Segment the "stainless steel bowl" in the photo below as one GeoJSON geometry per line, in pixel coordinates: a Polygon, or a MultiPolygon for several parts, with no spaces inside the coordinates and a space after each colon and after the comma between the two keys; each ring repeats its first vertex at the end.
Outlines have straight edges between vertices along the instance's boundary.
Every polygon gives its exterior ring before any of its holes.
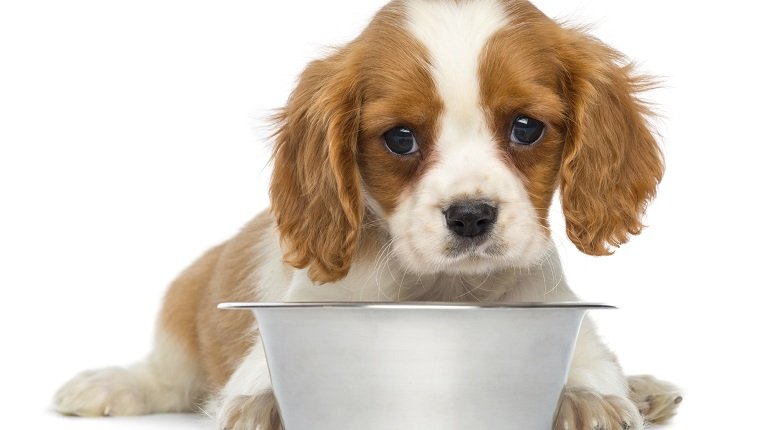
{"type": "Polygon", "coordinates": [[[247,303],[220,304],[221,309],[245,309],[253,311],[259,325],[273,386],[285,428],[293,430],[550,430],[562,388],[565,383],[580,324],[587,310],[609,308],[605,305],[572,303],[506,305],[415,303],[247,303]]]}

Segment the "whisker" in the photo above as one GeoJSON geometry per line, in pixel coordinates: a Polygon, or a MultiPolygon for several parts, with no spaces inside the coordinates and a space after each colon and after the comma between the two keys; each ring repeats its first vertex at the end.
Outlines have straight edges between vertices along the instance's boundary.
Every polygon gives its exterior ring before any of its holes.
{"type": "Polygon", "coordinates": [[[195,404],[196,408],[204,415],[209,418],[213,419],[214,417],[203,408],[200,404],[195,404]]]}
{"type": "Polygon", "coordinates": [[[371,272],[360,289],[359,296],[359,301],[363,301],[364,297],[364,293],[370,281],[374,274],[374,276],[378,290],[380,282],[379,281],[380,269],[382,268],[385,257],[394,242],[394,238],[390,238],[381,248],[378,252],[371,272]]]}

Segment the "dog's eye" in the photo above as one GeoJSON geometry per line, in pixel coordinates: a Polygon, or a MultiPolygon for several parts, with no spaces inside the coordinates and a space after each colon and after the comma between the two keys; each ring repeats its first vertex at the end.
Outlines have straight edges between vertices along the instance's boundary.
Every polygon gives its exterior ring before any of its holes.
{"type": "Polygon", "coordinates": [[[530,117],[524,116],[518,116],[514,121],[512,125],[511,136],[511,140],[514,144],[521,145],[532,145],[538,142],[543,137],[545,129],[545,125],[541,122],[530,117]]]}
{"type": "Polygon", "coordinates": [[[387,148],[392,152],[399,155],[410,155],[419,152],[419,147],[413,131],[409,128],[405,127],[396,127],[384,133],[383,137],[387,148]]]}

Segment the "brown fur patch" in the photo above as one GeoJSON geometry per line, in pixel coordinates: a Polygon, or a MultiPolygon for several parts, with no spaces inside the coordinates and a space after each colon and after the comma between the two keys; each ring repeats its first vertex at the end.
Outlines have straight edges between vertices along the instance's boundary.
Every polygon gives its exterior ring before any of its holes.
{"type": "Polygon", "coordinates": [[[362,178],[367,191],[386,213],[392,213],[399,202],[399,198],[420,176],[432,162],[437,128],[443,105],[436,91],[434,82],[428,71],[429,61],[425,48],[409,34],[407,30],[395,24],[404,18],[394,9],[389,9],[380,14],[362,37],[365,42],[361,74],[356,78],[362,82],[363,98],[360,141],[358,161],[362,178]],[[386,148],[382,134],[396,126],[407,127],[414,131],[420,148],[419,154],[404,156],[395,155],[386,148]]]}
{"type": "Polygon", "coordinates": [[[626,243],[631,235],[638,235],[643,230],[642,217],[648,203],[654,196],[664,170],[661,152],[648,124],[649,110],[637,97],[638,93],[653,86],[649,79],[634,74],[632,66],[626,63],[622,55],[580,31],[563,30],[557,42],[557,49],[567,70],[564,92],[571,104],[567,141],[564,153],[560,185],[568,236],[582,252],[593,255],[609,255],[612,249],[626,243]]]}
{"type": "Polygon", "coordinates": [[[272,211],[277,223],[286,252],[286,261],[297,268],[309,268],[309,275],[315,282],[326,283],[345,277],[349,269],[364,211],[360,193],[360,182],[355,159],[358,131],[358,101],[351,85],[348,60],[343,52],[324,60],[312,63],[303,74],[299,85],[292,95],[287,107],[279,117],[280,127],[277,133],[271,189],[272,211]]]}
{"type": "Polygon", "coordinates": [[[565,124],[567,105],[560,95],[560,80],[562,65],[553,51],[551,33],[557,31],[556,24],[546,18],[539,17],[534,20],[523,19],[518,27],[509,26],[492,37],[482,53],[480,70],[481,86],[481,99],[493,134],[499,143],[506,163],[521,179],[542,224],[548,227],[548,210],[554,193],[557,187],[565,136],[565,124]],[[533,146],[520,146],[511,142],[511,130],[515,119],[523,114],[543,122],[546,127],[542,140],[533,146]]]}
{"type": "Polygon", "coordinates": [[[324,283],[341,279],[347,274],[358,239],[358,232],[364,212],[363,203],[360,197],[360,182],[356,160],[360,101],[353,81],[356,71],[348,50],[343,50],[326,59],[311,63],[304,72],[286,107],[277,118],[279,126],[276,136],[271,193],[272,208],[286,253],[286,262],[298,268],[309,268],[309,276],[316,282],[324,283]]]}
{"type": "Polygon", "coordinates": [[[169,333],[186,347],[189,354],[198,361],[205,380],[207,391],[218,389],[224,385],[258,337],[252,330],[254,320],[251,312],[222,312],[215,307],[221,302],[256,302],[255,288],[250,277],[255,272],[260,256],[256,254],[255,246],[272,226],[272,219],[266,214],[262,214],[249,223],[236,237],[208,252],[183,273],[171,286],[166,296],[160,322],[169,333]]]}
{"type": "Polygon", "coordinates": [[[197,327],[196,320],[199,303],[207,292],[207,288],[225,245],[220,245],[209,250],[195,262],[178,276],[169,287],[165,295],[159,323],[165,330],[174,337],[192,358],[197,359],[200,354],[200,348],[196,332],[197,327]]]}

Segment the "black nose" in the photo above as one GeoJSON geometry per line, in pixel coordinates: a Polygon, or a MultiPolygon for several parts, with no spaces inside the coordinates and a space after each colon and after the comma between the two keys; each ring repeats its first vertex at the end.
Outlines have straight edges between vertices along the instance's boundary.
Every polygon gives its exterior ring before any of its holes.
{"type": "Polygon", "coordinates": [[[491,228],[497,218],[498,212],[497,208],[489,204],[478,202],[460,202],[454,204],[444,211],[447,225],[449,229],[457,235],[470,238],[479,236],[488,232],[491,228]]]}

